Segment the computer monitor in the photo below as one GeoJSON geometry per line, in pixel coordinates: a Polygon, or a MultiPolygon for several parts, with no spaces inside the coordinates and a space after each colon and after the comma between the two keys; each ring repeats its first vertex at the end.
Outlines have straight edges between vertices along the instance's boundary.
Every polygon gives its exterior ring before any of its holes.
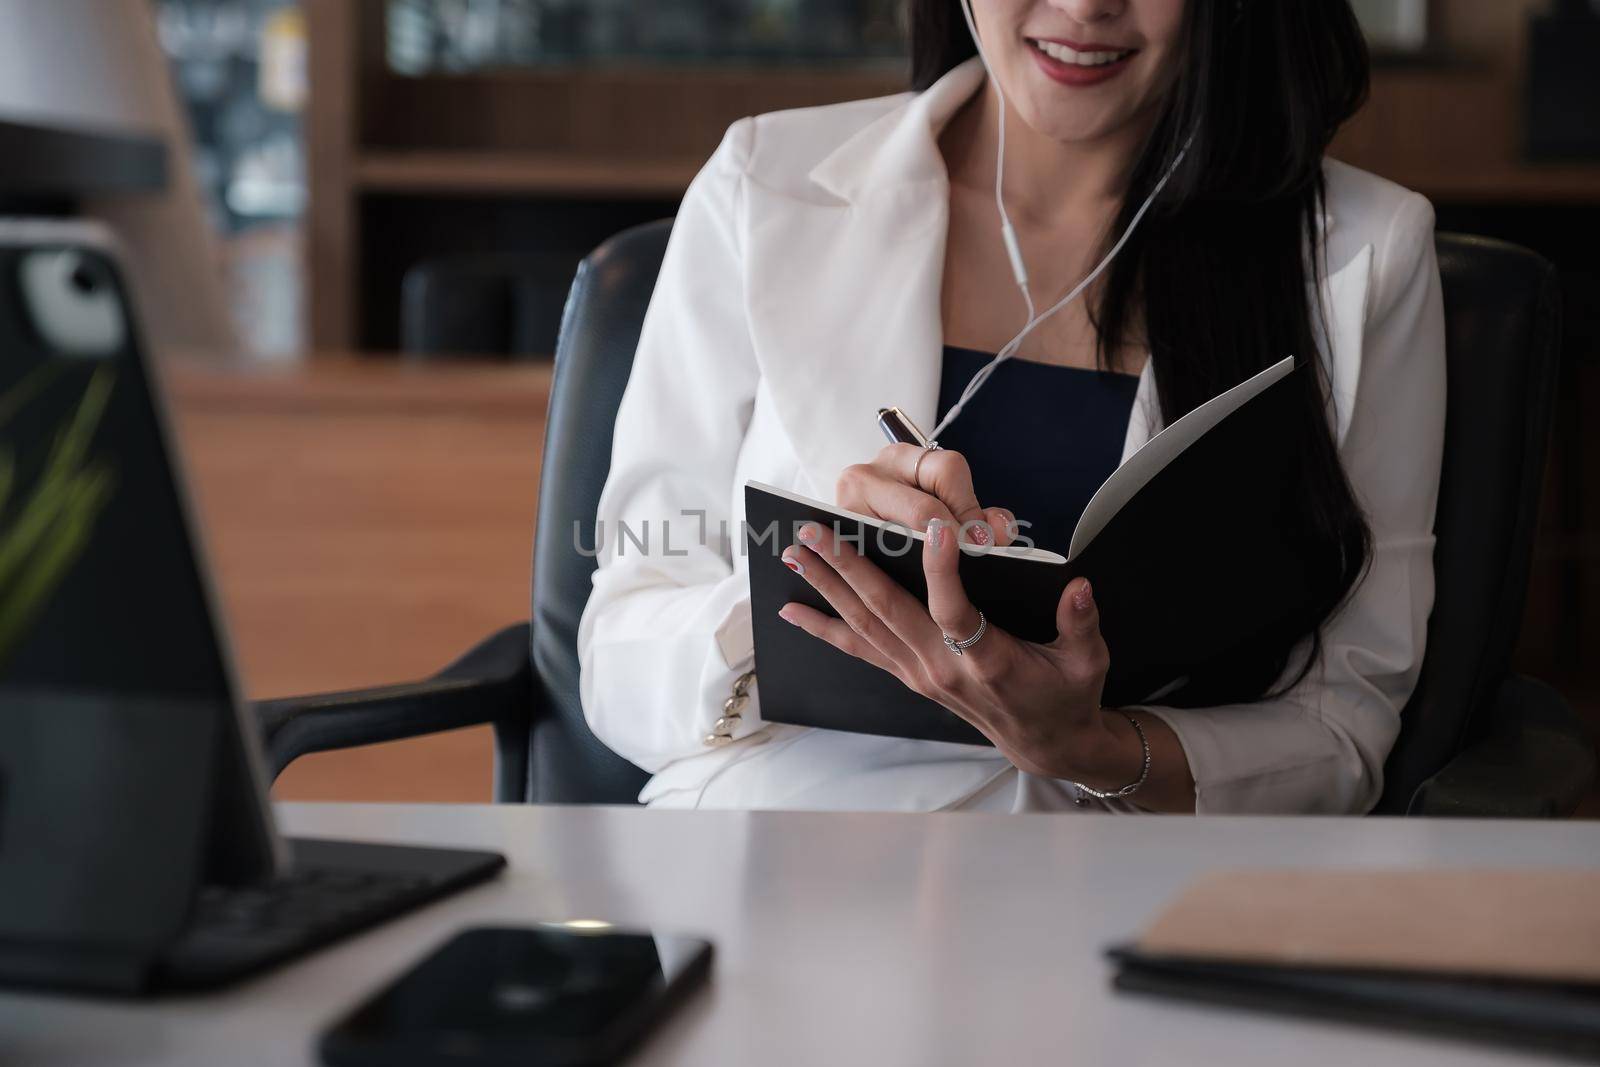
{"type": "Polygon", "coordinates": [[[246,717],[156,382],[110,238],[92,223],[0,219],[0,707],[51,698],[204,706],[219,725],[204,877],[217,885],[267,881],[286,866],[285,846],[275,830],[255,725],[246,717]]]}

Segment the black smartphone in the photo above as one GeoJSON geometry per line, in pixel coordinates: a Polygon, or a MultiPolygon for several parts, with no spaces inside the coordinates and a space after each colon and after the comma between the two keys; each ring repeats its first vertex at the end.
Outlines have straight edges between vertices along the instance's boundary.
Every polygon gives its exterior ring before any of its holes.
{"type": "Polygon", "coordinates": [[[322,1061],[331,1067],[446,1065],[469,1067],[500,1065],[570,1067],[614,1062],[679,1000],[707,977],[713,949],[705,940],[618,931],[599,923],[576,923],[524,928],[474,928],[461,932],[326,1032],[319,1043],[322,1061]]]}

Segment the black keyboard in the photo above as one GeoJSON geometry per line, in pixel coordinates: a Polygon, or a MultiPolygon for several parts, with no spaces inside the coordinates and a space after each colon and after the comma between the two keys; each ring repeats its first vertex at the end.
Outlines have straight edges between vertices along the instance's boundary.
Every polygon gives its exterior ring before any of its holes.
{"type": "Polygon", "coordinates": [[[310,839],[290,839],[293,861],[291,873],[275,883],[257,887],[207,887],[201,890],[190,923],[163,958],[159,983],[168,988],[203,988],[229,982],[313,950],[491,877],[506,865],[503,857],[494,853],[310,839]]]}

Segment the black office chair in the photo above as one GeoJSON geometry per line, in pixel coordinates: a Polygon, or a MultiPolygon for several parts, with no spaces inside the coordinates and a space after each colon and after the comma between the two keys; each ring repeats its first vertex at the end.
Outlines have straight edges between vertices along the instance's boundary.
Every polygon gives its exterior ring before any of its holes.
{"type": "MultiPolygon", "coordinates": [[[[1595,778],[1595,750],[1581,723],[1558,695],[1543,684],[1508,672],[1525,596],[1557,362],[1559,310],[1554,271],[1542,258],[1515,246],[1479,238],[1440,234],[1438,244],[1447,313],[1449,360],[1447,435],[1436,529],[1436,601],[1420,683],[1404,714],[1401,737],[1388,763],[1380,812],[1496,816],[1551,816],[1570,813],[1595,778]]],[[[606,242],[582,263],[565,310],[557,350],[538,514],[531,624],[516,625],[492,637],[431,680],[409,685],[260,704],[260,719],[274,774],[300,755],[488,722],[496,726],[496,798],[501,801],[633,803],[647,775],[600,744],[587,727],[579,701],[576,635],[594,563],[572,549],[573,529],[591,530],[608,465],[614,420],[671,224],[669,220],[634,228],[606,242]]]]}
{"type": "Polygon", "coordinates": [[[419,361],[464,356],[502,356],[514,361],[548,356],[555,348],[564,300],[573,282],[576,256],[559,252],[461,254],[424,260],[407,269],[401,285],[400,348],[407,358],[419,361]]]}

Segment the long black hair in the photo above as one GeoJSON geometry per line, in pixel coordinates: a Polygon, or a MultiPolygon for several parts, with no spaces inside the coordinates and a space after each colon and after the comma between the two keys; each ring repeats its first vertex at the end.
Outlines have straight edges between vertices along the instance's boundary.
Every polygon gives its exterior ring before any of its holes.
{"type": "MultiPolygon", "coordinates": [[[[1315,326],[1321,320],[1323,156],[1335,132],[1366,100],[1370,64],[1364,37],[1347,0],[1188,0],[1180,52],[1181,69],[1134,167],[1123,205],[1108,240],[1121,233],[1192,134],[1189,151],[1141,226],[1107,272],[1090,305],[1102,368],[1124,344],[1144,341],[1151,352],[1161,413],[1166,424],[1288,354],[1297,355],[1305,417],[1297,422],[1298,440],[1283,442],[1302,458],[1295,499],[1285,502],[1284,515],[1304,559],[1310,596],[1307,611],[1191,681],[1171,702],[1195,705],[1259,697],[1287,670],[1295,644],[1311,635],[1311,651],[1286,688],[1299,681],[1321,655],[1321,625],[1347,597],[1371,559],[1371,533],[1337,456],[1315,326]]],[[[913,87],[920,91],[976,52],[957,0],[910,0],[913,87]]]]}

